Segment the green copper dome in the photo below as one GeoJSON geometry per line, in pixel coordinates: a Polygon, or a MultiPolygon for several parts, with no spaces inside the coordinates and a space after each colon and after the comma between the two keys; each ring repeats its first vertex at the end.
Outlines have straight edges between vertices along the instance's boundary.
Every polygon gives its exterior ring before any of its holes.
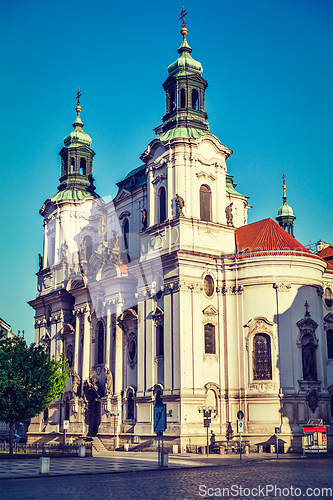
{"type": "Polygon", "coordinates": [[[278,213],[276,219],[281,227],[285,229],[294,237],[293,230],[294,221],[296,218],[292,209],[287,203],[286,187],[285,180],[286,175],[283,173],[283,187],[282,185],[283,193],[283,205],[278,209],[278,213]]]}
{"type": "Polygon", "coordinates": [[[79,105],[76,107],[77,115],[76,119],[72,126],[73,126],[74,130],[64,138],[64,143],[66,147],[70,147],[70,146],[74,147],[82,145],[86,145],[90,147],[92,140],[90,136],[83,131],[83,127],[84,125],[80,117],[81,108],[79,105]]]}
{"type": "Polygon", "coordinates": [[[62,190],[58,192],[49,199],[53,202],[66,201],[81,201],[88,197],[101,198],[98,194],[93,191],[90,192],[82,189],[79,189],[75,187],[71,188],[69,188],[62,190]]]}
{"type": "Polygon", "coordinates": [[[285,217],[290,217],[294,219],[295,218],[292,208],[286,203],[285,203],[278,209],[278,213],[277,216],[280,217],[280,216],[285,217]]]}
{"type": "Polygon", "coordinates": [[[168,72],[170,76],[186,74],[190,73],[195,74],[201,75],[203,71],[201,63],[194,60],[191,55],[192,49],[187,42],[186,37],[187,32],[188,32],[186,28],[182,28],[181,33],[183,36],[183,40],[181,45],[178,50],[178,52],[180,55],[177,60],[168,66],[168,72]]]}

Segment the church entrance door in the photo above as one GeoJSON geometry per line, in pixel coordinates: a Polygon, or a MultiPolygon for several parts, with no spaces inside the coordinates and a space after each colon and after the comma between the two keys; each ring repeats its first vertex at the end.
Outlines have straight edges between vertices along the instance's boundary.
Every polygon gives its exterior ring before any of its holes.
{"type": "Polygon", "coordinates": [[[88,404],[89,412],[89,420],[88,427],[89,425],[88,435],[90,436],[94,436],[97,434],[99,425],[100,423],[100,404],[98,400],[97,401],[97,396],[95,391],[90,389],[87,393],[88,404]]]}

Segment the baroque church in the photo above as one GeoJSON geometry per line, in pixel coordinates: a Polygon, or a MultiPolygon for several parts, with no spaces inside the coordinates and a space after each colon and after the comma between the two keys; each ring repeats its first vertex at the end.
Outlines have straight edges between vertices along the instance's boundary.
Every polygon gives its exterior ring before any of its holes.
{"type": "Polygon", "coordinates": [[[40,211],[44,229],[44,249],[40,256],[36,298],[28,303],[35,309],[35,342],[45,344],[57,360],[63,352],[68,358],[70,373],[66,391],[29,425],[29,441],[63,441],[64,421],[70,421],[67,435],[74,439],[97,436],[107,448],[148,449],[156,438],[153,424],[154,404],[164,402],[167,410],[167,428],[164,434],[165,445],[184,453],[188,446],[204,446],[206,439],[202,410],[211,412],[211,428],[220,444],[236,432],[237,411],[244,412],[244,441],[252,445],[265,442],[280,428],[281,438],[289,450],[300,450],[303,425],[312,417],[333,425],[333,268],[329,258],[310,251],[293,237],[295,215],[287,202],[285,182],[283,186],[283,202],[275,221],[270,218],[247,225],[248,198],[237,191],[233,177],[227,173],[227,160],[233,152],[210,132],[205,106],[205,93],[208,86],[201,64],[192,58],[184,20],[178,58],[168,68],[168,76],[163,85],[166,96],[166,111],[153,139],[141,156],[142,164],[128,173],[119,183],[115,199],[106,203],[97,193],[94,185],[92,140],[83,129],[79,91],[73,130],[65,138],[61,152],[61,175],[57,192],[45,201],[40,211]]]}

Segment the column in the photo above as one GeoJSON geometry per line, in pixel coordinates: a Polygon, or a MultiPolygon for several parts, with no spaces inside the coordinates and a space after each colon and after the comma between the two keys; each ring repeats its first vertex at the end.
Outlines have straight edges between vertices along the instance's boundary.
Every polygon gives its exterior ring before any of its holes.
{"type": "Polygon", "coordinates": [[[84,313],[84,331],[83,348],[83,352],[82,375],[82,384],[84,381],[89,379],[90,363],[90,323],[88,319],[89,317],[90,310],[87,308],[84,313]]]}
{"type": "Polygon", "coordinates": [[[155,224],[155,217],[154,196],[154,187],[152,183],[153,177],[153,169],[150,165],[150,167],[147,167],[148,171],[147,188],[147,205],[148,215],[147,213],[148,221],[148,227],[155,224]]]}
{"type": "Polygon", "coordinates": [[[105,363],[108,368],[110,368],[111,364],[111,339],[112,335],[111,328],[111,313],[109,304],[107,304],[107,315],[106,336],[106,352],[105,363]]]}
{"type": "Polygon", "coordinates": [[[75,334],[74,356],[74,370],[77,374],[78,372],[78,362],[79,342],[80,322],[79,314],[78,311],[73,311],[76,317],[75,334]]]}
{"type": "Polygon", "coordinates": [[[123,342],[123,332],[122,327],[119,321],[119,318],[121,314],[121,308],[117,305],[116,324],[115,349],[115,393],[118,397],[122,390],[123,366],[123,350],[122,346],[123,342]]]}
{"type": "Polygon", "coordinates": [[[138,315],[140,319],[138,322],[137,352],[137,395],[143,396],[146,387],[145,386],[145,332],[146,317],[145,316],[145,301],[141,300],[138,304],[138,315]]]}

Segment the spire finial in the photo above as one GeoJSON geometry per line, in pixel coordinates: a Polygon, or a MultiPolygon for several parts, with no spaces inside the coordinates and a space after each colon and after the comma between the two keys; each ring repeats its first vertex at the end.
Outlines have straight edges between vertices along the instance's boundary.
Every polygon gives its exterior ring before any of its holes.
{"type": "Polygon", "coordinates": [[[309,305],[307,301],[307,299],[304,305],[306,309],[305,317],[306,315],[306,317],[311,316],[309,310],[309,305]]]}
{"type": "Polygon", "coordinates": [[[80,105],[80,99],[81,95],[80,88],[79,88],[76,96],[77,102],[76,110],[78,115],[79,116],[82,109],[80,105]]]}
{"type": "Polygon", "coordinates": [[[282,176],[283,182],[283,187],[282,185],[283,193],[283,198],[285,204],[286,202],[287,197],[286,194],[286,185],[285,181],[286,179],[286,175],[284,172],[282,176]]]}
{"type": "Polygon", "coordinates": [[[188,31],[185,25],[186,25],[185,16],[188,14],[183,5],[179,20],[182,20],[182,26],[181,31],[180,31],[184,38],[187,35],[188,31]]]}

